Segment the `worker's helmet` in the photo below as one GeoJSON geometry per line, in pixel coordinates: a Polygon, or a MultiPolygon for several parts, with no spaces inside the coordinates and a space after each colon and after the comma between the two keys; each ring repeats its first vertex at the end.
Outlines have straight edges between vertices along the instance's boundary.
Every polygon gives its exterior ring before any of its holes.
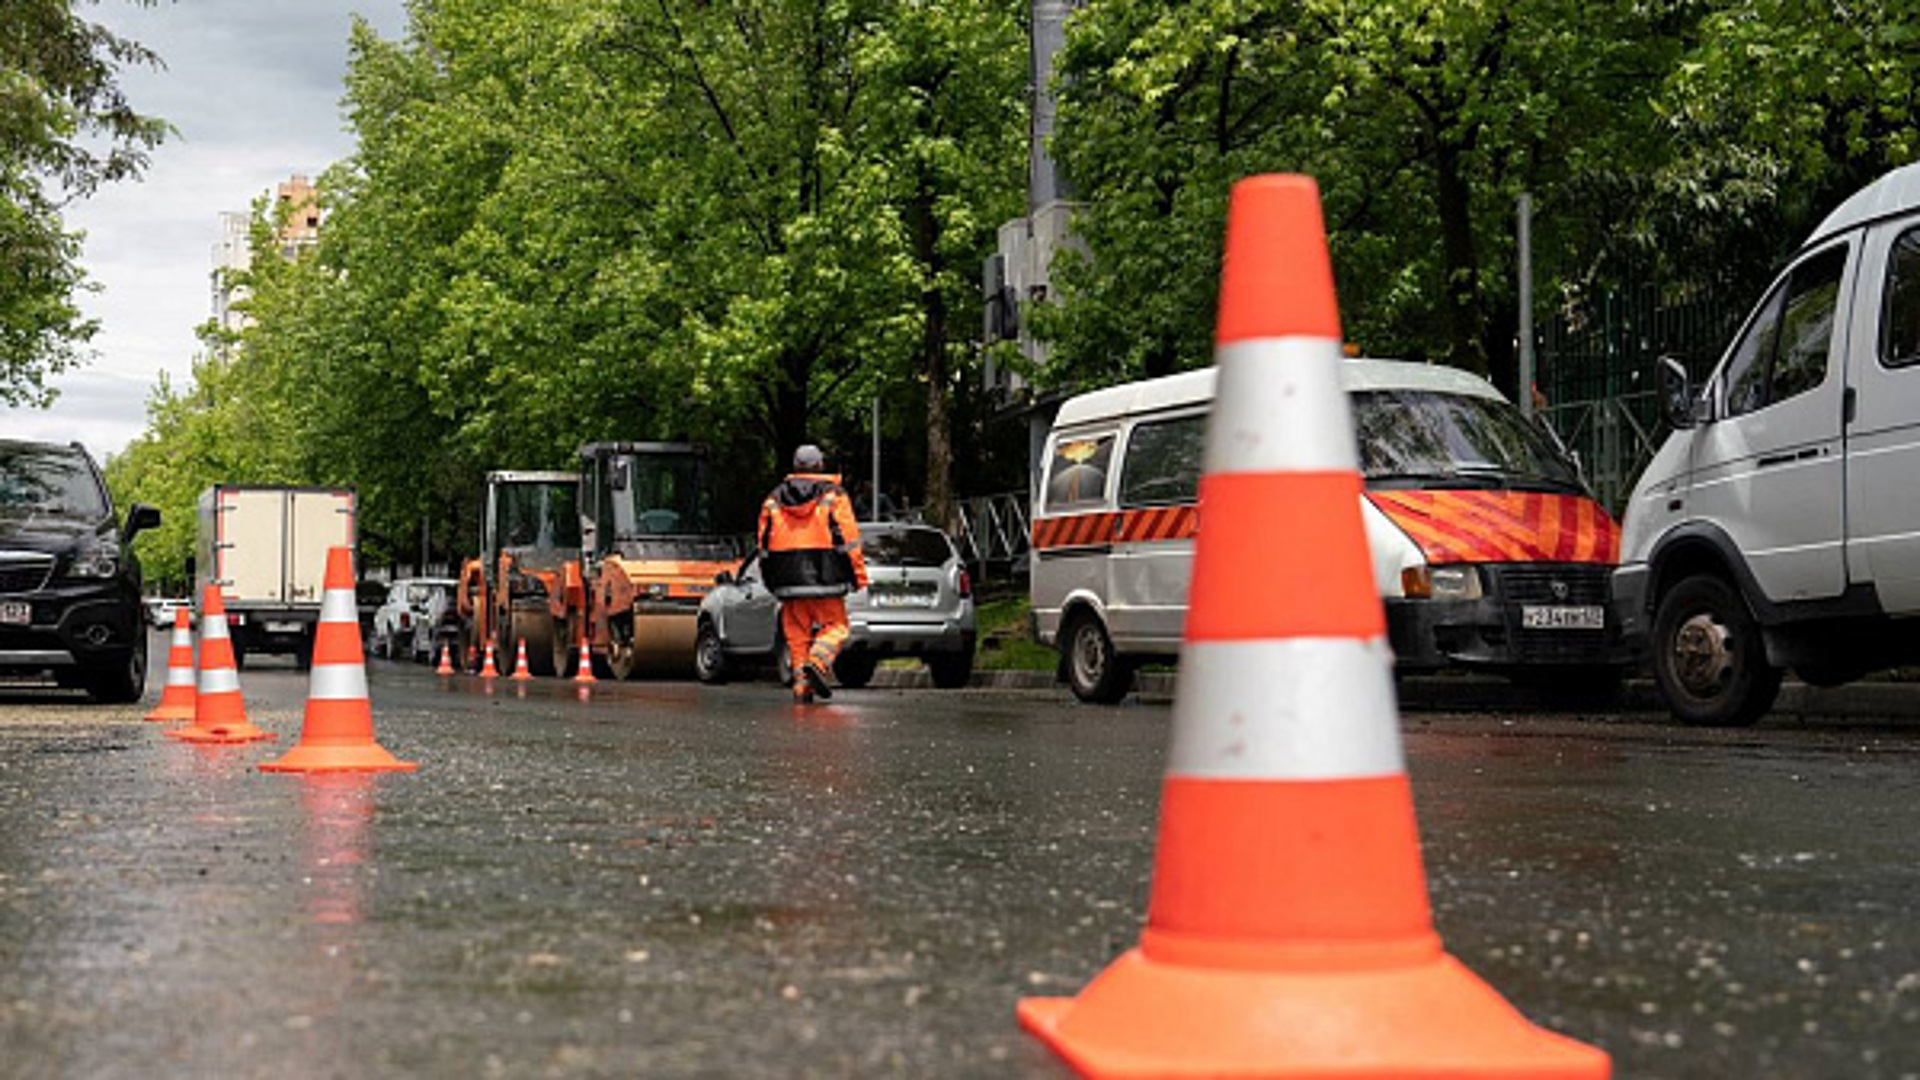
{"type": "Polygon", "coordinates": [[[824,454],[818,446],[811,444],[803,444],[795,450],[792,461],[793,469],[807,471],[818,470],[824,467],[825,463],[824,454]]]}

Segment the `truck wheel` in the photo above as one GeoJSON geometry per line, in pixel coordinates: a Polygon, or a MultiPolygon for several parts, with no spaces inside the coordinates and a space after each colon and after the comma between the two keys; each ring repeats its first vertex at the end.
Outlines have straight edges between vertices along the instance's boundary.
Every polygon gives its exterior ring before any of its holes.
{"type": "Polygon", "coordinates": [[[855,689],[863,688],[870,683],[878,665],[878,656],[863,649],[854,649],[842,652],[835,660],[834,669],[835,676],[842,686],[855,689]]]}
{"type": "Polygon", "coordinates": [[[1698,574],[1683,579],[1660,598],[1653,626],[1653,665],[1658,685],[1674,716],[1687,724],[1747,727],[1769,711],[1777,695],[1782,672],[1768,665],[1760,631],[1740,595],[1726,580],[1714,574],[1698,574]]]}
{"type": "Polygon", "coordinates": [[[711,621],[702,619],[696,634],[694,656],[695,675],[702,683],[715,684],[725,682],[728,674],[724,646],[717,629],[711,621]]]}
{"type": "Polygon", "coordinates": [[[1061,636],[1063,664],[1069,685],[1076,698],[1084,702],[1096,704],[1116,704],[1124,698],[1130,688],[1133,668],[1117,655],[1110,638],[1097,617],[1091,614],[1082,613],[1073,617],[1061,636]]]}
{"type": "Polygon", "coordinates": [[[507,664],[517,663],[517,647],[521,641],[525,642],[530,673],[537,677],[548,678],[553,676],[555,622],[547,612],[515,612],[510,621],[510,634],[514,642],[513,650],[507,654],[507,664]]]}

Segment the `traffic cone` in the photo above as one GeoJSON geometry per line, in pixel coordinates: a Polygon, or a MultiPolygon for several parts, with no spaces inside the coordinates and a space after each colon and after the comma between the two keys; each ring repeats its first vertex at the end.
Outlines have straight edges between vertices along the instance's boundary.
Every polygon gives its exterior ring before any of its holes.
{"type": "Polygon", "coordinates": [[[534,679],[528,668],[528,662],[525,642],[523,638],[518,640],[515,667],[509,678],[512,681],[528,681],[534,679]]]}
{"type": "Polygon", "coordinates": [[[208,585],[204,589],[201,618],[199,662],[193,721],[189,726],[164,732],[168,737],[196,743],[240,743],[272,739],[274,735],[252,724],[246,715],[221,592],[217,585],[208,585]]]}
{"type": "Polygon", "coordinates": [[[451,660],[450,647],[444,642],[438,665],[435,670],[435,675],[451,675],[456,673],[451,660]]]}
{"type": "Polygon", "coordinates": [[[493,678],[499,675],[495,661],[495,650],[492,642],[488,641],[485,646],[483,664],[479,674],[487,678],[493,678]]]}
{"type": "Polygon", "coordinates": [[[1603,1078],[1611,1069],[1605,1053],[1532,1025],[1495,991],[1445,952],[1432,924],[1391,679],[1391,658],[1359,508],[1361,487],[1350,410],[1339,381],[1340,329],[1316,186],[1309,177],[1264,175],[1237,183],[1230,202],[1217,338],[1218,383],[1207,433],[1200,499],[1205,526],[1196,543],[1147,922],[1141,941],[1072,999],[1026,999],[1018,1007],[1020,1022],[1086,1076],[1174,1076],[1603,1078]],[[1292,526],[1274,529],[1279,506],[1292,526]]]}
{"type": "Polygon", "coordinates": [[[161,696],[153,710],[144,719],[155,722],[176,721],[190,721],[194,719],[196,698],[195,685],[196,675],[189,615],[184,606],[176,610],[170,641],[167,679],[161,696]]]}
{"type": "Polygon", "coordinates": [[[589,643],[583,636],[579,643],[579,651],[576,674],[573,681],[580,684],[590,684],[598,681],[592,672],[592,658],[589,643]]]}
{"type": "Polygon", "coordinates": [[[309,691],[300,742],[281,759],[258,766],[264,772],[375,771],[413,771],[418,765],[399,760],[375,742],[356,604],[351,548],[339,546],[328,549],[320,619],[316,633],[309,691]]]}

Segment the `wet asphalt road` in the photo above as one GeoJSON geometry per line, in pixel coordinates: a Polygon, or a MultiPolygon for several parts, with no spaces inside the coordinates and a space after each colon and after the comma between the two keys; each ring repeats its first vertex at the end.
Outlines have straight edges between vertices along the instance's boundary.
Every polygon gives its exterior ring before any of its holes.
{"type": "MultiPolygon", "coordinates": [[[[866,690],[796,713],[775,685],[601,684],[583,701],[569,684],[439,679],[420,667],[372,664],[379,741],[421,768],[416,775],[305,777],[254,772],[296,739],[306,678],[287,667],[242,673],[253,720],[282,735],[275,743],[204,749],[163,739],[137,708],[103,709],[60,694],[0,689],[0,1074],[15,1076],[1066,1076],[1012,1018],[1022,994],[1069,994],[1138,939],[1169,714],[1163,704],[1078,708],[1061,692],[866,690]]],[[[1437,926],[1448,948],[1536,1021],[1605,1048],[1623,1077],[1894,1077],[1920,1075],[1920,818],[1920,723],[1787,720],[1736,733],[1676,730],[1656,716],[1408,711],[1404,723],[1437,926]]]]}

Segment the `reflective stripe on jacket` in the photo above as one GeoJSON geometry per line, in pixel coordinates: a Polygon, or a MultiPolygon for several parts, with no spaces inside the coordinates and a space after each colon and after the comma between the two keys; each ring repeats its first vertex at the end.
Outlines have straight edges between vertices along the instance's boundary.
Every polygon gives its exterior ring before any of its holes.
{"type": "Polygon", "coordinates": [[[867,586],[867,575],[858,526],[848,497],[835,475],[801,473],[791,475],[763,501],[757,532],[763,578],[769,589],[778,597],[838,596],[867,586]]]}

